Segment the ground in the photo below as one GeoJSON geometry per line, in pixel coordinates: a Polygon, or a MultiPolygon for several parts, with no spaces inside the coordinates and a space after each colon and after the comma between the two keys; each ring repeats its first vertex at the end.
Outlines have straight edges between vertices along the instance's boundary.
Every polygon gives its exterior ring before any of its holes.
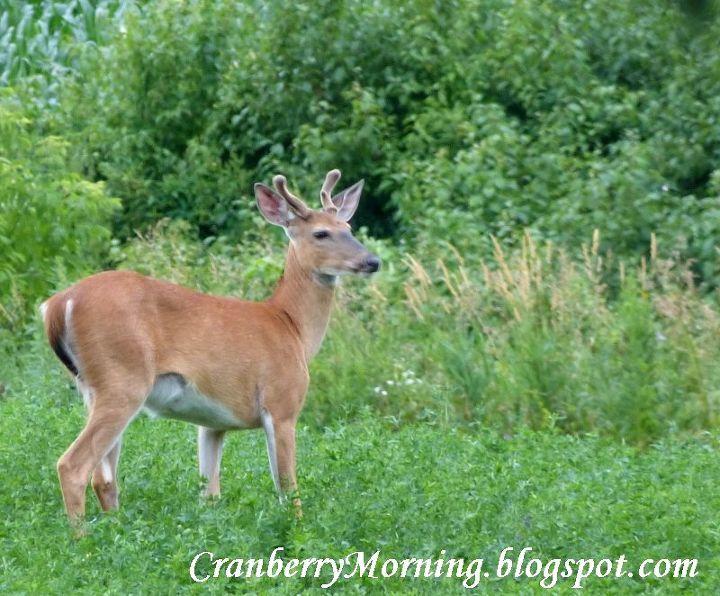
{"type": "MultiPolygon", "coordinates": [[[[691,579],[589,578],[581,583],[589,593],[708,593],[719,584],[718,554],[720,550],[718,438],[709,435],[665,441],[642,450],[593,437],[523,431],[507,437],[477,426],[459,430],[420,424],[401,426],[368,412],[353,421],[340,421],[323,430],[300,425],[298,470],[305,517],[299,521],[277,503],[267,465],[263,435],[254,431],[230,434],[223,461],[221,500],[208,503],[199,498],[201,484],[195,463],[195,429],[190,424],[139,417],[126,432],[120,467],[121,510],[109,515],[101,514],[90,488],[88,492],[89,535],[74,540],[66,524],[54,463],[83,425],[83,404],[49,355],[0,369],[6,390],[0,398],[0,445],[2,533],[0,540],[0,591],[4,593],[152,593],[209,591],[272,591],[291,594],[306,589],[319,593],[332,574],[326,566],[320,578],[219,578],[195,585],[188,571],[193,557],[206,550],[216,558],[267,558],[279,546],[284,558],[339,557],[363,550],[368,558],[379,549],[379,561],[412,557],[486,559],[485,568],[495,571],[502,549],[513,546],[512,558],[524,547],[532,547],[527,559],[627,558],[626,570],[636,569],[643,559],[698,558],[697,577],[691,579]]],[[[359,578],[339,579],[332,589],[342,592],[462,593],[464,578],[359,578]]],[[[476,592],[539,593],[541,576],[534,578],[481,578],[476,592]]],[[[213,573],[209,554],[198,559],[197,576],[213,573]]],[[[554,589],[570,593],[574,579],[560,579],[554,589]]]]}

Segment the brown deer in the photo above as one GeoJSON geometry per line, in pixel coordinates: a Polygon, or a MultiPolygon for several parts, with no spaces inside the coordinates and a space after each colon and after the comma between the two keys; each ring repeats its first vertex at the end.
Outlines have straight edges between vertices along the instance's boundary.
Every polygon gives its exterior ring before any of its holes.
{"type": "MultiPolygon", "coordinates": [[[[58,462],[57,468],[67,514],[72,524],[81,527],[85,509],[85,489],[92,474],[92,485],[103,510],[118,508],[117,470],[122,433],[141,409],[159,416],[184,420],[198,425],[198,454],[200,474],[207,479],[206,495],[220,495],[220,462],[225,431],[263,427],[265,432],[271,473],[281,501],[297,488],[295,465],[295,429],[309,383],[308,363],[318,352],[326,332],[338,276],[345,274],[371,274],[379,270],[380,260],[355,239],[347,222],[357,209],[363,185],[362,180],[331,198],[331,192],[341,175],[337,169],[329,172],[321,189],[322,210],[314,210],[288,191],[284,176],[274,177],[275,190],[259,183],[254,186],[258,209],[270,223],[283,227],[290,240],[283,275],[272,297],[260,303],[209,295],[132,272],[106,271],[86,278],[52,297],[40,307],[51,348],[73,376],[88,408],[88,422],[58,462]]],[[[296,514],[301,515],[300,499],[294,499],[296,514]]]]}

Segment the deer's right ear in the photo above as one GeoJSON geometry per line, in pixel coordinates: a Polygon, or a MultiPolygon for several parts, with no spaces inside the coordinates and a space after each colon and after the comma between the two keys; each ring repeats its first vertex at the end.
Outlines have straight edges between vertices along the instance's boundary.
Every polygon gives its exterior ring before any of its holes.
{"type": "Polygon", "coordinates": [[[263,216],[271,223],[279,226],[288,227],[291,217],[288,207],[287,201],[275,191],[262,183],[255,183],[254,188],[255,194],[258,207],[263,216]]]}

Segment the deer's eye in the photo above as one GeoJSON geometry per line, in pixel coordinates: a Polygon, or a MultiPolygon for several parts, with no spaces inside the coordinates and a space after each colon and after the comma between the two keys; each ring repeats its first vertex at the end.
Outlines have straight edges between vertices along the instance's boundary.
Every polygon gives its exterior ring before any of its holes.
{"type": "Polygon", "coordinates": [[[326,239],[330,237],[330,233],[326,230],[318,230],[313,232],[313,237],[317,239],[326,239]]]}

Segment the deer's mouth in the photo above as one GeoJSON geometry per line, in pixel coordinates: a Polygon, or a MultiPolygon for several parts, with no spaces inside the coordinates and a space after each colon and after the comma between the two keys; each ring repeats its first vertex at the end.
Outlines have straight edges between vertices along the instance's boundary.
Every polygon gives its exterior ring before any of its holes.
{"type": "Polygon", "coordinates": [[[327,267],[319,269],[318,273],[329,276],[355,275],[363,277],[368,277],[378,271],[380,267],[380,259],[374,255],[371,255],[359,262],[355,261],[346,261],[342,267],[327,267]]]}
{"type": "Polygon", "coordinates": [[[365,263],[351,266],[346,273],[365,278],[369,277],[375,274],[379,269],[379,265],[369,265],[365,263]]]}

